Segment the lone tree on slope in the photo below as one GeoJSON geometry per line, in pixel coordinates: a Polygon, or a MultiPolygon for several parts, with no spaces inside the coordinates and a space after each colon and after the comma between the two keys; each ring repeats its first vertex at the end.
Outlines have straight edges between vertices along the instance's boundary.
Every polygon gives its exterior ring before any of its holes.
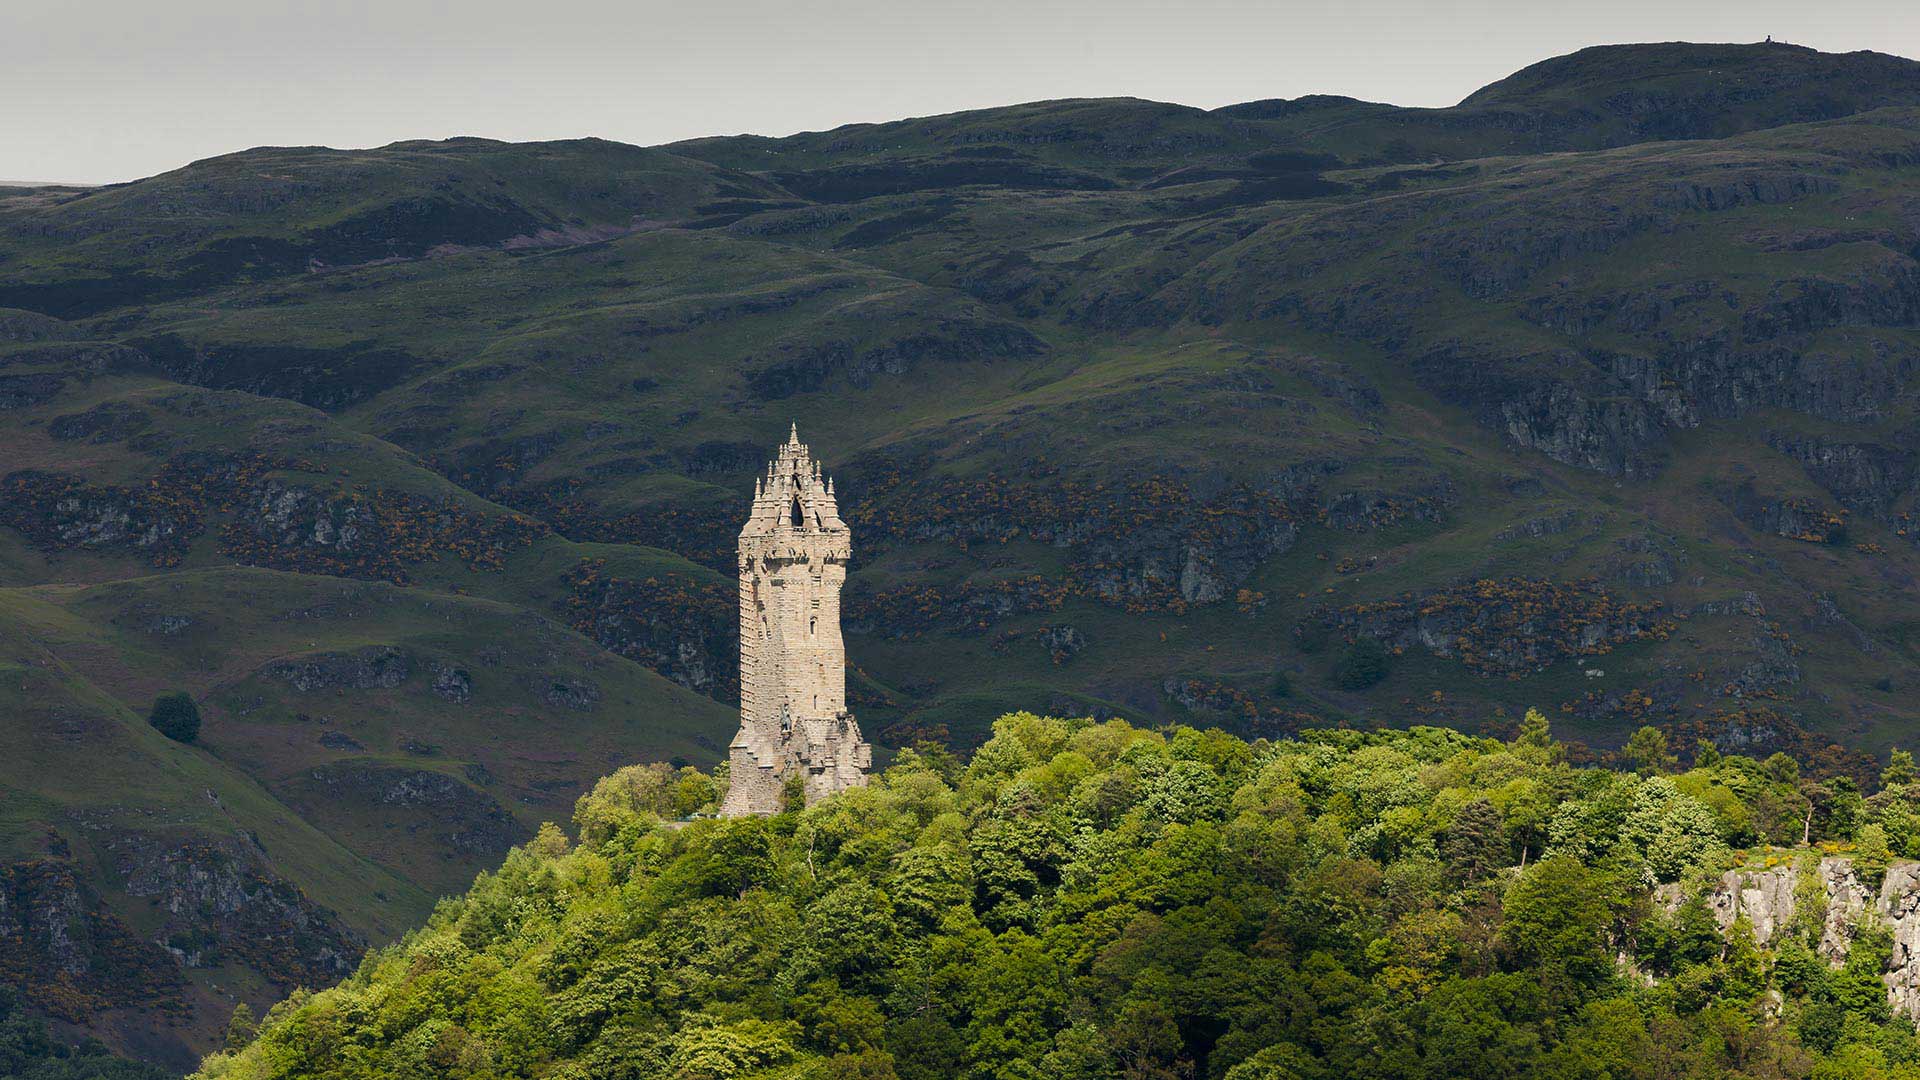
{"type": "Polygon", "coordinates": [[[158,696],[148,718],[150,724],[164,736],[178,742],[189,744],[194,742],[201,727],[201,715],[192,697],[184,692],[176,691],[158,696]]]}

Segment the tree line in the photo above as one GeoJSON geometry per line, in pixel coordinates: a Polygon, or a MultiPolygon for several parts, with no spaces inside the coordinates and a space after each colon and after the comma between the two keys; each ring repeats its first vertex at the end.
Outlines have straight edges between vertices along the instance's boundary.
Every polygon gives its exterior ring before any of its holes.
{"type": "Polygon", "coordinates": [[[1634,736],[1620,770],[1572,765],[1536,711],[1509,742],[1444,730],[1320,731],[1253,743],[1218,731],[1008,714],[968,762],[932,745],[904,752],[871,786],[767,818],[712,820],[726,776],[646,764],[617,771],[577,802],[571,838],[551,824],[400,943],[375,951],[337,988],[294,994],[202,1066],[205,1078],[551,1077],[560,1080],[1294,1080],[1542,1077],[1569,1080],[1920,1077],[1920,1041],[1880,981],[1894,945],[1887,929],[1863,918],[1843,962],[1822,954],[1815,898],[1763,946],[1743,918],[1722,928],[1703,896],[1726,869],[1847,856],[1865,879],[1920,851],[1920,787],[1911,755],[1896,752],[1876,788],[1807,775],[1785,754],[1761,760],[1702,747],[1684,770],[1656,729],[1634,736]]]}

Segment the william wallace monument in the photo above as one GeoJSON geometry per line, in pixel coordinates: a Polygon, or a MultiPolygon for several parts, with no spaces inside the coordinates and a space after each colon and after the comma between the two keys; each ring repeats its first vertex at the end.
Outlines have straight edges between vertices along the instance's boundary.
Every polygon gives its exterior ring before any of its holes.
{"type": "Polygon", "coordinates": [[[739,536],[742,725],[730,746],[730,788],[719,812],[726,817],[773,814],[782,809],[783,788],[790,777],[802,777],[806,802],[866,783],[872,753],[845,701],[845,650],[840,627],[840,596],[851,548],[850,531],[838,514],[833,487],[798,438],[796,425],[762,480],[757,480],[751,514],[739,536]]]}

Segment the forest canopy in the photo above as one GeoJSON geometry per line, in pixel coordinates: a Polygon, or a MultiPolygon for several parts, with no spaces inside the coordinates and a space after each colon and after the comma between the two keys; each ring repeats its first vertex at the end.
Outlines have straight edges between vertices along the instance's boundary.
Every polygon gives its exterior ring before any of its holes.
{"type": "Polygon", "coordinates": [[[868,787],[768,818],[706,819],[726,780],[656,764],[621,769],[578,800],[572,839],[551,825],[401,943],[373,952],[341,986],[293,995],[200,1074],[208,1078],[381,1077],[752,1080],[1332,1080],[1336,1078],[1920,1077],[1920,1039],[1890,1008],[1881,975],[1894,944],[1886,929],[1864,918],[1842,963],[1822,957],[1814,903],[1763,948],[1744,917],[1722,928],[1701,895],[1726,869],[1757,862],[1805,867],[1838,852],[1867,880],[1920,849],[1920,794],[1911,757],[1899,753],[1871,796],[1847,778],[1809,778],[1784,754],[1761,761],[1702,748],[1684,771],[1656,731],[1635,738],[1623,769],[1572,766],[1536,712],[1510,743],[1441,729],[1307,732],[1281,742],[1016,713],[964,765],[939,749],[908,750],[868,787]]]}

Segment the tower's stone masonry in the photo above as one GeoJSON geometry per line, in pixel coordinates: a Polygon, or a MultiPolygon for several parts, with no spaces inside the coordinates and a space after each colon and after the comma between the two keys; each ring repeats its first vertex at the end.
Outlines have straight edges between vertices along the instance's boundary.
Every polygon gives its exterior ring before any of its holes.
{"type": "Polygon", "coordinates": [[[721,809],[723,817],[778,813],[788,777],[803,777],[807,802],[865,783],[872,753],[845,704],[845,651],[840,629],[840,596],[850,552],[850,531],[838,514],[833,487],[797,437],[797,426],[757,484],[751,514],[739,537],[742,722],[730,748],[730,787],[721,809]]]}

